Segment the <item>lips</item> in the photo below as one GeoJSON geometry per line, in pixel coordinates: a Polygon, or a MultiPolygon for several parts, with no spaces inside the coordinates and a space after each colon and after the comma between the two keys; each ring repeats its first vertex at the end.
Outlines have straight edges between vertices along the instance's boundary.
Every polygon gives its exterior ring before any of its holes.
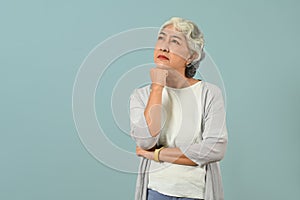
{"type": "Polygon", "coordinates": [[[158,55],[158,57],[156,58],[163,60],[169,60],[169,58],[163,55],[158,55]]]}

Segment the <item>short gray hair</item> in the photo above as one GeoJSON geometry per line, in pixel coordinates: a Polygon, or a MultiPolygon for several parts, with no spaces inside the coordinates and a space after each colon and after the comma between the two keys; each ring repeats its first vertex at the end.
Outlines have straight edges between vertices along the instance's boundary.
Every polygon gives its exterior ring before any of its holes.
{"type": "Polygon", "coordinates": [[[205,54],[203,50],[204,46],[204,38],[203,34],[199,29],[196,24],[192,22],[192,21],[177,17],[173,17],[167,21],[161,26],[160,31],[164,28],[169,25],[173,25],[176,29],[184,34],[186,38],[188,45],[191,54],[195,53],[199,54],[197,58],[193,60],[193,63],[197,65],[196,68],[199,66],[200,61],[204,58],[205,54]]]}

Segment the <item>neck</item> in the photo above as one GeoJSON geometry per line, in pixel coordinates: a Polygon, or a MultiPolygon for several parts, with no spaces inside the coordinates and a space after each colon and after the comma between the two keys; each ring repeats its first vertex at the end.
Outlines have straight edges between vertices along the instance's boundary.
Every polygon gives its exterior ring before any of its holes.
{"type": "Polygon", "coordinates": [[[166,81],[166,86],[174,88],[184,88],[194,84],[195,83],[199,81],[193,78],[189,78],[185,77],[184,72],[184,70],[180,72],[177,70],[169,70],[169,72],[166,81]]]}

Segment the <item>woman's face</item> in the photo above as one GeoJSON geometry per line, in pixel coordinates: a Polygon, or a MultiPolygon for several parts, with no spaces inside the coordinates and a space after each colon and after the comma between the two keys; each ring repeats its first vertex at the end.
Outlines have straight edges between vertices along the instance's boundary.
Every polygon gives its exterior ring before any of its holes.
{"type": "Polygon", "coordinates": [[[173,26],[174,25],[168,25],[159,33],[155,47],[154,54],[154,61],[157,65],[161,65],[171,67],[180,70],[184,69],[186,66],[190,61],[190,54],[186,39],[183,33],[180,32],[176,30],[173,26]]]}

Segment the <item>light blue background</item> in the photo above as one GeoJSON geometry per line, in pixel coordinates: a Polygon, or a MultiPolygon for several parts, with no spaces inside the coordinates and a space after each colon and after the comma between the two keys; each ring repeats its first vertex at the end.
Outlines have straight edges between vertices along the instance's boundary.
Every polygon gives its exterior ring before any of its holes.
{"type": "Polygon", "coordinates": [[[206,48],[218,66],[224,81],[226,89],[229,142],[226,155],[221,164],[226,200],[273,199],[299,199],[300,177],[299,113],[300,109],[300,70],[299,51],[300,39],[299,14],[300,4],[297,0],[267,1],[256,0],[248,1],[235,0],[193,1],[112,1],[105,3],[98,1],[30,1],[8,1],[0,3],[0,67],[1,116],[0,121],[0,199],[11,200],[21,199],[32,200],[68,199],[72,200],[121,199],[133,199],[136,176],[132,174],[121,173],[104,166],[90,155],[82,145],[76,131],[72,116],[72,89],[76,74],[83,60],[94,47],[108,37],[125,30],[140,27],[159,26],[171,16],[179,16],[190,19],[197,23],[205,34],[206,48]]]}

